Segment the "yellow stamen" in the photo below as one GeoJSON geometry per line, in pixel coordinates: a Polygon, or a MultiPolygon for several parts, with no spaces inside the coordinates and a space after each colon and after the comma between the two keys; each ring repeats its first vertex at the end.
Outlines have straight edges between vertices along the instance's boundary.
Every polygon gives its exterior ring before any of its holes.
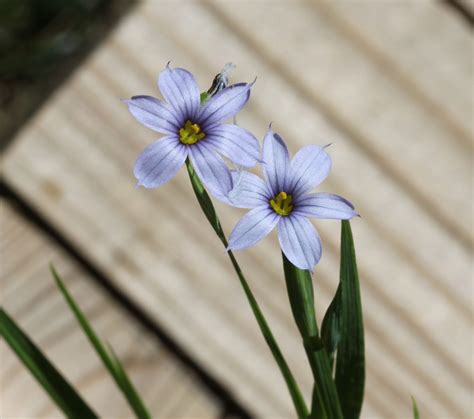
{"type": "Polygon", "coordinates": [[[201,127],[198,124],[194,123],[189,120],[187,120],[184,127],[179,130],[180,140],[183,144],[191,145],[196,143],[205,137],[205,133],[201,131],[201,127]]]}
{"type": "Polygon", "coordinates": [[[287,216],[291,213],[293,209],[292,200],[292,196],[283,191],[270,200],[270,204],[273,210],[278,214],[283,216],[287,216]]]}

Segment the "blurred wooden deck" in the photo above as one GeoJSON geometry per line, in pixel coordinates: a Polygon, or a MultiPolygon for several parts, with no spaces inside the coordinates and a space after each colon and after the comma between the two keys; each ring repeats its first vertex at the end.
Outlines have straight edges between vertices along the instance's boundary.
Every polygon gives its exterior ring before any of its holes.
{"type": "MultiPolygon", "coordinates": [[[[86,274],[49,240],[39,234],[35,228],[19,216],[7,202],[1,200],[2,216],[6,220],[2,227],[2,297],[9,312],[60,369],[64,376],[74,383],[80,393],[101,417],[132,417],[132,412],[90,345],[51,278],[47,264],[52,261],[67,280],[66,284],[102,338],[113,346],[140,392],[146,400],[150,410],[160,417],[180,418],[199,417],[217,418],[221,409],[220,405],[173,355],[159,345],[96,286],[92,285],[86,274]]],[[[1,351],[2,402],[1,411],[2,418],[40,418],[61,416],[61,412],[46,397],[43,391],[19,362],[14,354],[2,342],[1,351]]]]}
{"type": "MultiPolygon", "coordinates": [[[[424,418],[467,418],[473,416],[472,311],[472,235],[473,49],[471,28],[446,4],[439,2],[327,2],[147,1],[136,7],[95,53],[73,75],[19,134],[2,160],[5,180],[38,210],[119,287],[171,333],[211,375],[232,390],[238,401],[261,418],[292,418],[291,401],[220,244],[202,218],[184,172],[160,190],[135,189],[132,168],[137,154],[157,136],[135,122],[119,99],[138,94],[158,95],[155,79],[167,61],[195,72],[204,91],[217,71],[228,61],[238,64],[232,80],[250,80],[258,76],[249,105],[239,114],[238,122],[262,138],[269,121],[288,142],[292,153],[304,144],[332,142],[333,171],[321,190],[338,193],[352,200],[363,217],[353,222],[362,287],[366,331],[367,381],[363,418],[410,418],[410,395],[415,395],[424,418]]],[[[47,274],[48,251],[55,256],[75,289],[91,307],[100,296],[82,280],[73,264],[51,245],[29,245],[45,241],[36,233],[26,232],[27,240],[5,233],[9,245],[2,255],[12,270],[1,268],[4,305],[24,317],[24,327],[46,344],[53,325],[47,323],[66,311],[64,307],[53,310],[51,301],[59,299],[47,274]],[[37,301],[33,294],[43,286],[44,297],[37,301]]],[[[237,255],[308,399],[312,381],[290,313],[281,271],[277,241],[273,235],[255,248],[237,255]]],[[[133,344],[139,334],[127,320],[118,323],[118,310],[104,301],[104,319],[111,317],[110,323],[93,322],[119,346],[141,366],[131,371],[143,388],[160,383],[161,356],[170,369],[174,361],[157,348],[133,344]]],[[[315,273],[316,302],[320,320],[337,286],[339,223],[330,221],[317,222],[324,243],[323,258],[315,273]]],[[[156,417],[216,417],[217,403],[177,366],[203,410],[183,406],[183,413],[162,412],[159,407],[159,393],[145,391],[144,399],[157,408],[156,417]]],[[[88,386],[82,373],[72,377],[108,417],[125,416],[119,405],[104,403],[105,384],[88,386]]],[[[2,231],[28,230],[7,207],[2,216],[2,231]]],[[[71,342],[54,341],[49,353],[67,361],[67,348],[81,333],[70,329],[71,342]]],[[[243,212],[217,205],[227,232],[243,212]]],[[[23,416],[11,390],[3,417],[23,416]]],[[[29,414],[46,416],[53,410],[44,398],[29,414]]],[[[2,380],[13,371],[27,381],[19,365],[2,368],[2,380]]],[[[70,371],[85,357],[80,351],[70,371]]]]}

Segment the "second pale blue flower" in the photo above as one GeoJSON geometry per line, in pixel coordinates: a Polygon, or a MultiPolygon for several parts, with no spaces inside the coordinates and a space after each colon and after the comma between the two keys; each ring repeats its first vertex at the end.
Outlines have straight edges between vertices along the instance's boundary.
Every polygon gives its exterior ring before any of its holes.
{"type": "Polygon", "coordinates": [[[229,250],[239,250],[247,248],[255,244],[266,236],[277,226],[280,246],[284,254],[292,264],[301,269],[312,270],[321,258],[322,250],[320,236],[308,218],[339,219],[350,219],[357,215],[351,203],[338,195],[327,193],[308,193],[327,177],[331,168],[331,160],[324,147],[309,145],[303,148],[290,160],[286,145],[281,137],[270,129],[264,138],[263,153],[263,170],[266,182],[251,172],[233,172],[235,186],[228,196],[232,206],[251,209],[236,225],[229,238],[229,250]]]}

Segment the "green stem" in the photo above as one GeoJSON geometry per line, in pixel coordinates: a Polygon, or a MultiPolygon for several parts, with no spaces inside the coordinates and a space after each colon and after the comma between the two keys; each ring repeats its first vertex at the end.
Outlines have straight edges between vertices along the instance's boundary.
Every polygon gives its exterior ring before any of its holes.
{"type": "Polygon", "coordinates": [[[331,419],[343,417],[338,396],[336,387],[333,379],[329,361],[326,351],[322,342],[319,336],[319,332],[316,320],[312,279],[309,271],[299,269],[290,262],[282,252],[284,272],[291,308],[295,322],[302,338],[306,354],[313,374],[315,385],[313,396],[313,400],[318,402],[318,412],[313,411],[311,416],[331,419]]]}
{"type": "MultiPolygon", "coordinates": [[[[287,363],[260,308],[242,271],[232,251],[228,251],[229,258],[243,288],[257,322],[263,335],[284,378],[294,404],[297,414],[300,419],[306,419],[308,416],[308,410],[301,392],[287,363]]],[[[189,160],[186,160],[186,165],[193,189],[200,205],[206,217],[224,246],[227,248],[228,243],[213,205],[204,187],[195,172],[189,160]]]]}

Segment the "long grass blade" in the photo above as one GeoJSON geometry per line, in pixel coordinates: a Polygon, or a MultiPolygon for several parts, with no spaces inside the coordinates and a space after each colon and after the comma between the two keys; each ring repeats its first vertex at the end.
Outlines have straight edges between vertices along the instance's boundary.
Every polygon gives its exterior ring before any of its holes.
{"type": "Polygon", "coordinates": [[[359,418],[363,403],[365,380],[365,356],[364,333],[362,310],[358,273],[353,238],[349,221],[343,219],[341,229],[340,290],[336,295],[338,299],[339,337],[337,348],[335,374],[335,380],[343,412],[345,418],[350,419],[359,418]]]}
{"type": "Polygon", "coordinates": [[[143,419],[149,419],[151,417],[132,383],[129,379],[121,363],[114,353],[110,350],[108,351],[106,347],[94,331],[83,313],[68,291],[59,275],[52,265],[50,267],[52,275],[57,285],[84,332],[106,368],[109,372],[138,418],[143,419]]]}
{"type": "Polygon", "coordinates": [[[419,409],[418,408],[417,403],[414,397],[411,397],[412,399],[413,418],[414,419],[420,419],[419,409]]]}
{"type": "Polygon", "coordinates": [[[16,324],[3,308],[0,308],[0,333],[6,342],[53,400],[68,418],[79,419],[99,418],[96,414],[86,403],[76,391],[58,371],[40,350],[20,328],[16,324]]]}

